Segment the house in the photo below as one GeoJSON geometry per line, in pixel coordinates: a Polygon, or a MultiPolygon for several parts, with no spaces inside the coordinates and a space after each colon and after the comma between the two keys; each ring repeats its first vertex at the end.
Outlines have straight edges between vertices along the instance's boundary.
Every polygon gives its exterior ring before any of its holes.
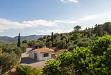
{"type": "Polygon", "coordinates": [[[37,48],[39,49],[30,50],[28,53],[30,58],[31,58],[37,61],[47,60],[52,58],[52,54],[54,53],[54,50],[49,48],[37,48]]]}

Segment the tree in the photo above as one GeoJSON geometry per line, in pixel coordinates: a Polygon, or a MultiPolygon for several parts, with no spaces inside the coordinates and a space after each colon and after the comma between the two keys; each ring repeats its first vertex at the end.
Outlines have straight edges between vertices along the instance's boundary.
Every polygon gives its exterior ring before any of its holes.
{"type": "Polygon", "coordinates": [[[21,52],[22,54],[26,49],[23,47],[17,47],[14,45],[6,45],[8,46],[4,46],[2,49],[2,52],[5,53],[10,53],[8,54],[13,53],[14,53],[18,56],[20,57],[21,56],[21,52]]]}
{"type": "Polygon", "coordinates": [[[111,22],[107,22],[103,24],[103,30],[109,34],[111,34],[111,22]]]}
{"type": "Polygon", "coordinates": [[[52,43],[52,48],[53,46],[54,42],[53,44],[54,39],[54,35],[52,31],[51,39],[52,43]]]}
{"type": "Polygon", "coordinates": [[[17,47],[20,47],[21,46],[20,37],[20,33],[19,33],[17,45],[17,47]]]}
{"type": "Polygon", "coordinates": [[[52,42],[50,41],[46,43],[46,46],[50,48],[52,47],[52,42]]]}
{"type": "Polygon", "coordinates": [[[94,30],[94,34],[95,32],[96,36],[102,36],[104,34],[103,25],[97,25],[96,23],[94,30]]]}
{"type": "Polygon", "coordinates": [[[22,43],[27,43],[27,40],[23,40],[22,43]]]}
{"type": "Polygon", "coordinates": [[[79,31],[81,28],[82,27],[78,25],[74,27],[75,32],[76,31],[79,31]]]}
{"type": "MultiPolygon", "coordinates": [[[[33,40],[31,41],[30,41],[26,44],[29,44],[27,45],[31,47],[35,45],[37,43],[33,40]]],[[[37,42],[38,42],[38,41],[37,40],[37,42]]]]}
{"type": "Polygon", "coordinates": [[[104,51],[108,50],[107,49],[111,44],[111,36],[107,35],[106,36],[100,37],[96,40],[94,42],[92,47],[92,51],[94,55],[103,55],[104,51]]]}
{"type": "Polygon", "coordinates": [[[14,53],[9,53],[11,54],[7,53],[2,53],[4,54],[0,55],[0,60],[2,67],[3,65],[2,69],[2,73],[5,73],[6,72],[15,66],[17,66],[18,62],[19,64],[19,59],[17,55],[14,53]]]}
{"type": "Polygon", "coordinates": [[[60,67],[59,69],[60,62],[56,60],[51,60],[47,61],[46,65],[43,69],[43,75],[60,75],[61,71],[60,73],[60,67]]]}

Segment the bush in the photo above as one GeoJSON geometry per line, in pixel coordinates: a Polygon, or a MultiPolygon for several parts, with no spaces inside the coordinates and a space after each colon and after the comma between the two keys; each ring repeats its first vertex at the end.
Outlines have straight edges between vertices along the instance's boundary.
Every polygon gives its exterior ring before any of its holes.
{"type": "Polygon", "coordinates": [[[16,72],[17,70],[17,75],[41,75],[40,69],[39,71],[37,68],[33,68],[30,66],[25,65],[21,65],[17,67],[16,72]]]}
{"type": "Polygon", "coordinates": [[[43,74],[48,75],[59,75],[60,73],[60,67],[59,69],[60,62],[56,60],[51,60],[47,61],[46,65],[43,69],[43,74]]]}
{"type": "Polygon", "coordinates": [[[9,53],[11,54],[7,53],[4,53],[0,55],[0,60],[2,67],[3,65],[2,73],[5,73],[6,72],[15,66],[18,65],[19,61],[19,59],[15,53],[9,53]]]}

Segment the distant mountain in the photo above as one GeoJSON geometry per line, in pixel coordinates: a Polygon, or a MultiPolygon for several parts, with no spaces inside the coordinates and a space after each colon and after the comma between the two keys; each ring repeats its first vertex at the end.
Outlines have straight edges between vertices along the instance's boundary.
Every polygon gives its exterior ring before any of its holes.
{"type": "MultiPolygon", "coordinates": [[[[7,43],[17,42],[18,36],[14,37],[2,36],[0,36],[0,42],[7,43]]],[[[27,41],[31,40],[35,40],[39,38],[45,36],[43,35],[30,35],[28,36],[21,36],[21,41],[25,40],[29,40],[27,41]]]]}

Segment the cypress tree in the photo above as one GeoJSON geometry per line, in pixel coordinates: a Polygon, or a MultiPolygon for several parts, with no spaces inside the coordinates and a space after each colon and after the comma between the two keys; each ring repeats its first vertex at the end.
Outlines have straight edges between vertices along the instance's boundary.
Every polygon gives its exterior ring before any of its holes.
{"type": "Polygon", "coordinates": [[[19,32],[18,38],[17,47],[20,47],[21,42],[20,41],[20,34],[19,32]]]}
{"type": "Polygon", "coordinates": [[[52,46],[53,48],[53,38],[54,40],[53,31],[51,35],[52,46]]]}

